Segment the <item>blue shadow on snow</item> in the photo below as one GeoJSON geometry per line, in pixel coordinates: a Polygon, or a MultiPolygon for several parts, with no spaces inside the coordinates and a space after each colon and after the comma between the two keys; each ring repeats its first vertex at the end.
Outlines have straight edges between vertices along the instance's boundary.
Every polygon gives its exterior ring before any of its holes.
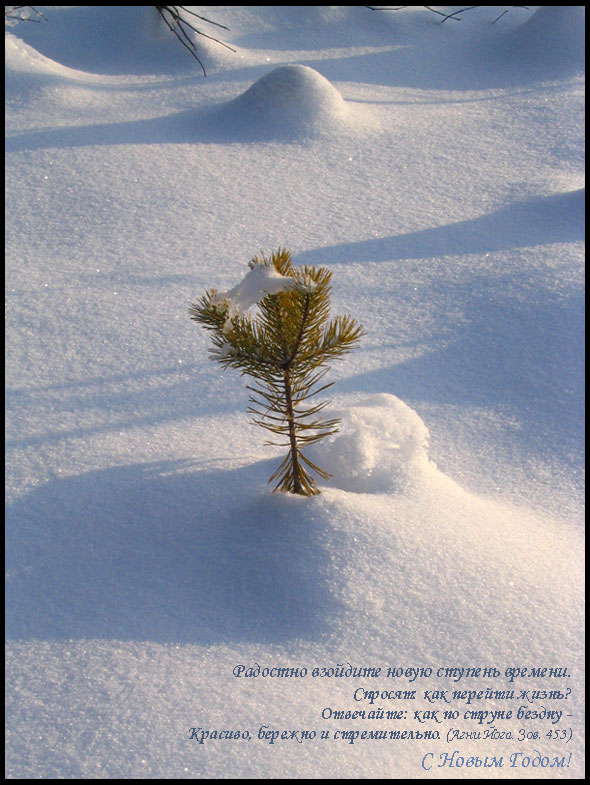
{"type": "Polygon", "coordinates": [[[299,253],[296,260],[298,264],[314,264],[362,262],[373,262],[440,257],[447,255],[477,254],[553,243],[582,241],[585,237],[585,188],[579,190],[526,199],[474,218],[413,232],[374,239],[335,245],[299,253]]]}
{"type": "Polygon", "coordinates": [[[329,562],[322,547],[323,516],[308,513],[314,500],[263,492],[275,461],[265,461],[237,469],[196,470],[192,463],[180,461],[124,466],[53,480],[31,492],[7,509],[7,575],[6,630],[8,639],[26,640],[113,639],[210,645],[227,642],[277,643],[295,638],[316,639],[327,633],[337,608],[329,589],[329,562]]]}

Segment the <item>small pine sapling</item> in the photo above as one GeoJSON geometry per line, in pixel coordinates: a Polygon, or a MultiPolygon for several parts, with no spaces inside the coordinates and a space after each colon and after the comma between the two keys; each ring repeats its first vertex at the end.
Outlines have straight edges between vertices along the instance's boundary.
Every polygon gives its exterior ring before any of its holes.
{"type": "Polygon", "coordinates": [[[309,403],[312,397],[330,387],[334,382],[323,383],[330,361],[343,356],[355,347],[364,333],[362,326],[349,316],[338,316],[329,321],[331,281],[332,274],[327,268],[308,266],[293,268],[291,254],[280,248],[268,258],[263,254],[249,262],[250,270],[241,283],[222,295],[212,289],[190,308],[190,317],[211,332],[213,347],[210,355],[225,368],[232,367],[255,380],[255,384],[247,387],[250,393],[248,412],[253,415],[253,422],[263,427],[281,440],[266,443],[288,447],[288,452],[269,480],[277,482],[273,489],[308,496],[320,493],[310,470],[325,480],[331,476],[310,460],[302,448],[338,431],[339,419],[323,419],[320,413],[330,402],[309,403]],[[255,303],[259,304],[256,317],[244,312],[255,303]]]}

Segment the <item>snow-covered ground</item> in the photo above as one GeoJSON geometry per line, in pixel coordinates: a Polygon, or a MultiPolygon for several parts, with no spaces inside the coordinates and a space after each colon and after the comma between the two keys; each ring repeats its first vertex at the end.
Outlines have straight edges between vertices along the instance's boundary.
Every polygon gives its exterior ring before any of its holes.
{"type": "Polygon", "coordinates": [[[12,778],[578,778],[583,776],[583,509],[584,7],[515,7],[491,25],[506,7],[479,7],[447,22],[420,6],[387,13],[360,7],[190,7],[231,30],[197,24],[235,49],[195,37],[207,77],[150,7],[37,7],[47,18],[6,28],[7,159],[6,178],[7,775],[12,778]],[[242,280],[255,253],[289,247],[297,264],[327,265],[333,273],[333,314],[349,313],[366,327],[362,346],[332,367],[333,407],[342,418],[341,433],[317,445],[317,462],[335,475],[313,499],[270,493],[267,483],[283,451],[264,445],[265,433],[247,422],[244,379],[208,360],[209,337],[188,315],[189,304],[211,287],[228,292],[242,280]],[[515,698],[428,700],[424,690],[515,690],[515,698]],[[497,668],[497,675],[444,675],[438,668],[497,668]],[[513,712],[482,724],[466,713],[472,710],[513,712]],[[275,677],[275,667],[308,668],[305,677],[275,677]],[[231,732],[199,743],[190,728],[231,732]],[[517,714],[523,705],[529,711],[562,711],[561,719],[517,714]],[[258,737],[260,727],[289,732],[274,742],[258,737]],[[531,668],[568,668],[565,676],[530,674],[531,668]],[[383,668],[379,676],[350,675],[351,668],[383,668]],[[403,712],[401,717],[367,716],[378,709],[403,712]],[[379,691],[374,703],[356,699],[364,690],[379,691]],[[529,668],[510,683],[506,668],[529,668]],[[240,663],[260,676],[232,675],[240,663]],[[336,711],[366,711],[351,720],[336,711]],[[414,680],[412,668],[433,668],[414,680]],[[312,675],[337,666],[338,675],[312,675]],[[455,751],[454,766],[440,764],[455,751]]]}

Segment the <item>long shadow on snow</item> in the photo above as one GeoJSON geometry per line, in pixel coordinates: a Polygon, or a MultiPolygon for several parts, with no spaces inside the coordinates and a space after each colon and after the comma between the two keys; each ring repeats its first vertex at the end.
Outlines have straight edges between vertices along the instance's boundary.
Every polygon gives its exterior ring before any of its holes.
{"type": "Polygon", "coordinates": [[[191,463],[178,461],[119,467],[52,481],[32,491],[7,510],[7,585],[6,630],[10,639],[107,639],[194,643],[208,645],[224,642],[278,642],[295,638],[315,639],[327,631],[337,609],[329,591],[329,563],[321,544],[326,521],[311,512],[315,500],[267,493],[266,479],[272,471],[267,461],[237,469],[197,470],[191,463]]]}
{"type": "Polygon", "coordinates": [[[566,79],[575,74],[582,77],[585,69],[585,11],[583,6],[540,7],[536,13],[513,11],[509,28],[502,29],[502,24],[492,27],[491,23],[498,13],[492,8],[484,6],[478,8],[481,17],[469,31],[461,29],[466,21],[452,28],[434,19],[425,11],[415,16],[412,25],[406,26],[403,16],[378,11],[380,18],[379,29],[372,28],[373,38],[366,42],[380,47],[380,51],[372,51],[320,60],[308,59],[305,64],[318,69],[329,79],[431,90],[479,90],[519,87],[543,84],[543,89],[554,89],[545,84],[551,80],[566,79]]]}
{"type": "Polygon", "coordinates": [[[69,438],[85,438],[92,434],[114,432],[143,425],[150,427],[157,423],[172,423],[196,416],[205,409],[213,415],[235,411],[236,397],[241,407],[248,396],[239,381],[234,380],[221,398],[219,394],[219,385],[206,376],[193,376],[197,366],[186,364],[102,377],[90,377],[81,381],[17,388],[6,388],[5,393],[5,410],[12,422],[20,423],[33,410],[37,415],[48,414],[46,429],[29,436],[17,428],[5,433],[5,447],[19,449],[56,443],[69,438]],[[84,420],[89,411],[101,410],[104,416],[88,425],[84,420]],[[199,405],[195,405],[195,392],[198,385],[199,405]],[[63,424],[70,422],[70,428],[63,424]]]}
{"type": "Polygon", "coordinates": [[[431,403],[493,408],[515,417],[519,426],[503,436],[511,443],[513,453],[522,460],[533,456],[554,457],[576,470],[583,464],[584,444],[584,292],[578,292],[565,296],[533,289],[529,298],[513,296],[509,285],[518,279],[506,280],[491,278],[487,282],[479,279],[472,286],[456,291],[449,285],[448,300],[455,305],[457,300],[463,305],[465,321],[438,349],[406,362],[353,376],[338,383],[342,391],[390,392],[409,402],[427,401],[431,403]]]}
{"type": "Polygon", "coordinates": [[[76,126],[68,126],[18,133],[6,137],[6,153],[43,149],[132,144],[143,145],[215,143],[222,144],[260,142],[294,142],[306,137],[313,129],[307,129],[303,123],[295,128],[281,121],[280,115],[275,121],[258,122],[255,117],[245,118],[239,107],[234,108],[231,101],[203,108],[186,110],[169,115],[150,119],[111,123],[76,126]]]}
{"type": "Polygon", "coordinates": [[[340,263],[369,261],[376,262],[404,259],[414,259],[499,251],[514,248],[583,240],[585,235],[585,188],[579,190],[523,200],[479,217],[409,233],[376,239],[340,244],[299,253],[296,260],[300,264],[325,264],[331,261],[340,263]]]}

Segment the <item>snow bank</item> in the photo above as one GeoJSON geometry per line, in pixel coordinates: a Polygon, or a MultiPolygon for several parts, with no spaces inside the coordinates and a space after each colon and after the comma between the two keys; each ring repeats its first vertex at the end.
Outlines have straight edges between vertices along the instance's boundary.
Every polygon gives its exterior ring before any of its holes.
{"type": "Polygon", "coordinates": [[[66,77],[70,75],[87,76],[81,72],[74,71],[43,55],[34,48],[13,34],[5,33],[5,68],[16,73],[27,73],[43,75],[51,74],[66,77]]]}
{"type": "Polygon", "coordinates": [[[583,70],[585,65],[585,6],[542,6],[514,32],[513,41],[515,47],[520,51],[522,59],[542,69],[551,69],[560,72],[570,68],[583,70]]]}
{"type": "Polygon", "coordinates": [[[567,77],[576,73],[583,73],[585,66],[585,6],[542,6],[515,27],[502,31],[486,40],[476,39],[468,49],[468,55],[474,62],[481,78],[485,79],[486,69],[491,83],[517,84],[536,83],[547,80],[567,77]]]}
{"type": "Polygon", "coordinates": [[[65,87],[73,91],[72,85],[82,85],[90,87],[104,84],[105,77],[74,69],[46,56],[14,34],[5,33],[5,72],[10,75],[6,80],[6,99],[21,106],[27,102],[27,98],[36,106],[39,100],[39,93],[47,89],[55,94],[55,88],[65,87]]]}
{"type": "Polygon", "coordinates": [[[341,411],[329,412],[341,420],[339,434],[318,442],[313,450],[307,450],[314,461],[333,476],[328,484],[342,489],[362,493],[381,493],[394,492],[410,488],[431,465],[427,453],[429,431],[417,413],[394,395],[382,393],[341,411]]]}
{"type": "Polygon", "coordinates": [[[61,8],[58,14],[53,8],[48,14],[48,20],[29,25],[25,32],[22,28],[23,22],[14,29],[47,60],[52,60],[71,69],[102,75],[173,73],[182,70],[193,70],[199,67],[166,26],[157,13],[155,7],[121,6],[73,6],[61,8]]]}

